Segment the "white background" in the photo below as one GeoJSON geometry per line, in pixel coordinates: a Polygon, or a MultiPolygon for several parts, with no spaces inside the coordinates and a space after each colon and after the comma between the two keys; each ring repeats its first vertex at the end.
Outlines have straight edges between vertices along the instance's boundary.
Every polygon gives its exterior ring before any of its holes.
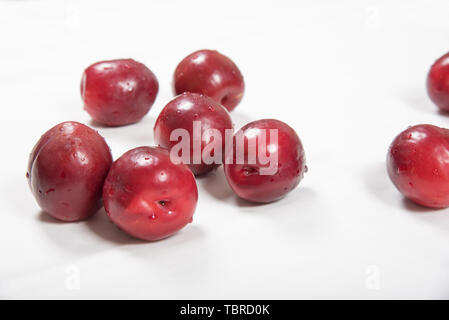
{"type": "Polygon", "coordinates": [[[0,186],[0,298],[375,298],[449,298],[449,210],[427,210],[404,200],[388,179],[385,168],[385,158],[388,146],[395,136],[409,125],[421,123],[449,126],[449,117],[439,113],[426,96],[425,79],[429,67],[435,59],[449,50],[449,1],[219,1],[72,1],[0,1],[0,87],[2,108],[0,186]],[[79,84],[83,69],[95,61],[114,58],[133,58],[146,64],[159,78],[160,92],[150,113],[139,123],[121,128],[96,128],[107,139],[115,159],[130,148],[153,143],[152,127],[159,112],[172,97],[172,74],[178,62],[189,53],[202,48],[216,49],[232,58],[244,73],[246,88],[244,99],[232,115],[237,128],[250,121],[262,118],[276,118],[287,122],[297,131],[304,144],[309,170],[299,187],[281,201],[266,205],[252,205],[237,199],[226,184],[222,169],[198,180],[199,200],[193,223],[171,238],[153,244],[134,240],[111,225],[102,210],[89,221],[78,223],[59,223],[41,212],[29,191],[25,177],[28,154],[42,133],[59,122],[73,120],[93,125],[82,107],[79,84]]]}

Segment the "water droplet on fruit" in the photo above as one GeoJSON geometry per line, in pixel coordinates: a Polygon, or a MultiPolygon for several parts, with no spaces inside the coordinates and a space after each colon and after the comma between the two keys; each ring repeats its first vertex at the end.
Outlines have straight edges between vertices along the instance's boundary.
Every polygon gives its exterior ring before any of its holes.
{"type": "Polygon", "coordinates": [[[439,170],[435,168],[436,169],[432,169],[434,170],[432,171],[434,175],[439,176],[439,170]]]}
{"type": "Polygon", "coordinates": [[[243,173],[246,177],[247,176],[258,174],[258,170],[257,168],[247,167],[243,169],[243,173]]]}
{"type": "Polygon", "coordinates": [[[209,105],[208,110],[213,112],[214,110],[214,109],[211,105],[210,107],[209,105]]]}

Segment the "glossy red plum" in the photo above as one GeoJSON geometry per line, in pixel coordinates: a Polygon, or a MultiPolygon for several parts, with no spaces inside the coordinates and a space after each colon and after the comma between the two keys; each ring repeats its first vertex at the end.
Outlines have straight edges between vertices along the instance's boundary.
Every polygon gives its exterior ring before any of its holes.
{"type": "Polygon", "coordinates": [[[190,139],[189,161],[186,163],[195,175],[205,174],[218,166],[222,163],[223,158],[219,159],[218,163],[206,163],[202,154],[205,149],[210,150],[213,155],[212,149],[220,150],[222,155],[224,155],[226,129],[232,130],[233,126],[232,121],[226,109],[216,101],[206,96],[194,93],[185,93],[178,96],[166,105],[157,118],[154,128],[154,138],[156,143],[160,146],[166,148],[171,148],[181,140],[170,141],[170,135],[176,129],[183,129],[188,132],[190,139]],[[200,137],[201,141],[198,140],[200,148],[195,149],[194,132],[194,121],[199,121],[201,125],[200,137]],[[211,129],[215,129],[220,135],[221,140],[216,140],[211,133],[211,129]],[[194,152],[198,152],[201,161],[194,161],[194,152]]]}
{"type": "Polygon", "coordinates": [[[140,120],[150,109],[155,101],[158,90],[158,82],[154,74],[143,64],[130,59],[121,59],[119,60],[102,61],[89,66],[84,72],[81,83],[81,94],[84,104],[84,108],[95,121],[102,124],[110,126],[119,126],[134,123],[140,120]]]}
{"type": "Polygon", "coordinates": [[[184,164],[173,164],[170,160],[169,152],[165,149],[154,147],[138,147],[127,152],[114,162],[105,182],[103,192],[104,205],[107,213],[112,222],[130,235],[143,240],[152,241],[161,239],[170,236],[192,221],[198,197],[196,182],[192,173],[184,164]]]}
{"type": "Polygon", "coordinates": [[[252,122],[246,125],[235,134],[234,139],[234,150],[232,160],[227,158],[224,167],[224,171],[228,182],[234,192],[240,197],[248,201],[264,203],[275,201],[283,197],[297,186],[303,177],[306,170],[305,161],[305,156],[302,144],[296,132],[288,125],[280,121],[272,119],[265,119],[252,122]],[[249,160],[249,155],[252,149],[248,146],[252,145],[256,146],[255,150],[259,153],[260,146],[266,147],[266,154],[272,157],[273,170],[271,174],[263,173],[262,175],[262,170],[270,167],[270,163],[262,163],[261,159],[258,155],[253,164],[249,160]],[[235,145],[242,141],[243,157],[242,156],[243,163],[239,163],[237,156],[238,152],[235,145]],[[277,143],[271,139],[272,135],[270,129],[277,130],[277,143]],[[243,140],[238,139],[239,134],[243,140]]]}
{"type": "Polygon", "coordinates": [[[411,127],[399,134],[390,145],[387,157],[387,166],[389,177],[398,190],[406,197],[418,204],[428,207],[435,208],[443,208],[449,206],[449,130],[435,126],[426,124],[411,127]]]}
{"type": "Polygon", "coordinates": [[[104,181],[112,162],[110,150],[104,139],[94,130],[78,122],[65,122],[55,126],[44,134],[36,144],[30,155],[27,174],[28,181],[32,192],[41,208],[50,215],[57,219],[65,221],[79,221],[87,218],[96,212],[101,207],[101,193],[104,181]]]}
{"type": "Polygon", "coordinates": [[[427,79],[427,91],[430,98],[435,104],[439,108],[444,111],[449,111],[449,52],[438,59],[432,66],[428,74],[427,79]]]}
{"type": "Polygon", "coordinates": [[[177,67],[174,74],[174,87],[176,95],[185,92],[190,92],[204,94],[225,106],[230,112],[238,105],[242,98],[244,93],[244,82],[243,77],[235,63],[227,57],[214,50],[201,50],[193,53],[182,60],[177,67]]]}

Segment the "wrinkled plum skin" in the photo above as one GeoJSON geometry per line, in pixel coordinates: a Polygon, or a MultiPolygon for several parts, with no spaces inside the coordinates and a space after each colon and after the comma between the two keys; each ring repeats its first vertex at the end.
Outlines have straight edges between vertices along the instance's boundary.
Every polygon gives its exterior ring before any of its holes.
{"type": "Polygon", "coordinates": [[[110,220],[120,228],[132,236],[143,240],[154,241],[170,236],[192,221],[198,197],[196,182],[192,173],[184,164],[173,164],[170,160],[169,152],[165,149],[156,147],[138,147],[127,152],[114,162],[105,182],[103,190],[104,205],[110,220]]]}
{"type": "Polygon", "coordinates": [[[449,112],[449,52],[438,59],[432,66],[428,74],[427,79],[427,91],[430,98],[435,104],[439,108],[444,111],[449,112]]]}
{"type": "Polygon", "coordinates": [[[182,60],[177,67],[174,74],[174,87],[176,95],[186,92],[192,92],[206,95],[225,106],[230,112],[238,105],[242,98],[244,93],[244,82],[242,74],[236,65],[227,57],[216,51],[210,50],[201,50],[193,53],[182,60]]]}
{"type": "Polygon", "coordinates": [[[170,148],[177,144],[180,140],[176,141],[170,141],[170,135],[172,131],[179,128],[187,130],[190,136],[190,160],[189,167],[195,175],[201,175],[207,173],[221,164],[207,164],[203,161],[199,164],[193,164],[193,121],[201,121],[202,136],[201,145],[201,153],[207,145],[214,143],[213,139],[202,134],[210,129],[215,129],[219,131],[222,137],[221,146],[222,154],[224,157],[225,135],[225,129],[233,129],[232,121],[226,109],[214,100],[209,97],[203,95],[192,93],[183,93],[168,103],[161,112],[156,121],[154,128],[154,138],[156,143],[160,146],[166,148],[170,148]]]}
{"type": "Polygon", "coordinates": [[[84,71],[81,83],[81,95],[83,99],[85,109],[94,120],[99,123],[110,126],[119,126],[134,123],[142,119],[152,106],[156,98],[158,91],[158,82],[152,71],[142,64],[131,59],[118,59],[120,60],[101,61],[90,66],[84,71]]]}
{"type": "Polygon", "coordinates": [[[387,168],[390,179],[396,187],[404,196],[418,204],[432,208],[443,208],[449,206],[449,130],[426,124],[411,127],[399,134],[390,145],[387,157],[387,168]]]}
{"type": "Polygon", "coordinates": [[[78,122],[64,122],[57,125],[45,133],[36,144],[30,155],[27,174],[29,185],[40,207],[51,216],[62,221],[77,221],[85,219],[94,214],[101,207],[101,193],[103,184],[112,162],[110,150],[104,139],[94,130],[78,122]]]}
{"type": "MultiPolygon", "coordinates": [[[[240,197],[249,201],[263,203],[271,202],[279,199],[283,197],[297,186],[302,179],[305,171],[306,171],[305,156],[302,144],[298,136],[294,130],[286,124],[280,121],[272,119],[264,119],[249,123],[239,130],[244,136],[244,164],[238,164],[236,160],[236,154],[234,151],[232,161],[227,159],[224,166],[224,171],[228,182],[234,192],[240,197]],[[254,164],[248,164],[248,141],[253,140],[260,139],[261,131],[257,129],[266,129],[266,133],[267,149],[273,154],[277,152],[278,163],[277,161],[274,175],[264,175],[260,174],[260,168],[269,166],[267,165],[261,165],[259,161],[254,164]],[[270,129],[278,129],[278,141],[277,145],[270,142],[270,129]]],[[[234,149],[235,151],[236,139],[234,136],[234,149]]]]}

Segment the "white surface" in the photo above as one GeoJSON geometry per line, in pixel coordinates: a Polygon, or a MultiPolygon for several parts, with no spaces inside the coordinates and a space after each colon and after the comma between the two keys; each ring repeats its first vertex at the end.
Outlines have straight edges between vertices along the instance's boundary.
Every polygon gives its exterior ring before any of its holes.
{"type": "Polygon", "coordinates": [[[449,1],[440,1],[228,1],[199,1],[94,1],[77,2],[47,1],[0,1],[0,82],[2,111],[1,203],[0,244],[0,297],[9,298],[449,298],[449,210],[428,211],[403,200],[387,178],[384,161],[388,145],[397,134],[411,124],[424,123],[448,126],[448,117],[439,114],[426,95],[423,82],[430,64],[449,49],[449,1]],[[233,114],[236,128],[252,120],[269,117],[284,120],[297,130],[304,144],[309,170],[299,187],[281,201],[269,205],[253,206],[236,199],[225,182],[222,170],[198,180],[200,197],[193,223],[171,238],[156,243],[142,243],[132,239],[108,223],[103,211],[87,222],[67,224],[55,222],[40,211],[28,189],[25,177],[28,154],[39,137],[54,124],[73,119],[90,125],[89,116],[83,111],[79,91],[79,81],[84,68],[97,60],[131,57],[146,64],[158,76],[160,91],[153,109],[140,123],[122,128],[98,129],[111,146],[115,159],[131,147],[152,144],[152,128],[159,111],[172,98],[171,81],[176,64],[186,55],[200,48],[218,49],[237,63],[245,77],[246,91],[244,99],[233,114]]]}

